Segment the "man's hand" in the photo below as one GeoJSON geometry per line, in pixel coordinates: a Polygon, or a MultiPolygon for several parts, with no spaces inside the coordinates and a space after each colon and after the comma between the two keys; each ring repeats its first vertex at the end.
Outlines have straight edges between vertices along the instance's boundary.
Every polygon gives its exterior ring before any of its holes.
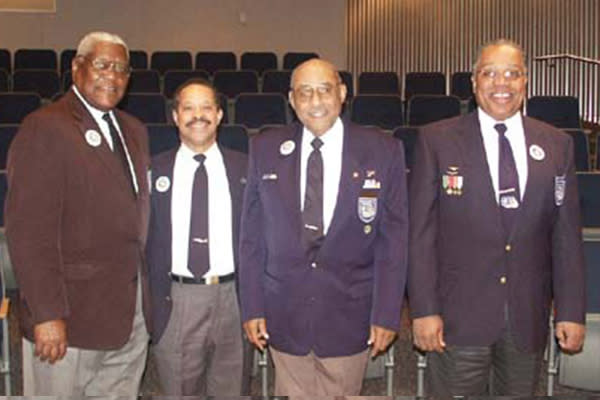
{"type": "Polygon", "coordinates": [[[371,325],[370,332],[370,336],[367,344],[371,346],[371,357],[375,357],[379,354],[385,352],[396,336],[396,332],[376,325],[371,325]]]}
{"type": "Polygon", "coordinates": [[[573,353],[580,351],[583,345],[585,334],[585,326],[579,323],[564,321],[556,322],[556,330],[555,334],[561,348],[564,352],[573,353]]]}
{"type": "Polygon", "coordinates": [[[267,343],[269,336],[267,332],[266,323],[266,319],[262,318],[247,320],[243,325],[246,334],[250,343],[254,344],[259,350],[263,351],[267,343]]]}
{"type": "Polygon", "coordinates": [[[425,316],[427,317],[415,318],[413,321],[413,340],[416,347],[421,350],[427,352],[432,351],[443,352],[446,346],[443,335],[443,323],[442,318],[438,315],[425,316]]]}
{"type": "Polygon", "coordinates": [[[42,322],[34,326],[34,332],[35,350],[34,355],[39,357],[41,361],[48,361],[51,365],[65,356],[67,349],[67,342],[66,325],[64,320],[59,319],[42,322]]]}

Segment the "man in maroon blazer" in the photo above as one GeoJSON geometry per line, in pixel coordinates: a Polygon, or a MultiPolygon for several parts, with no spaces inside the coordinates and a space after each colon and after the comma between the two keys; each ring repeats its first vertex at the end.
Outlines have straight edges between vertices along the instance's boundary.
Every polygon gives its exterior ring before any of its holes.
{"type": "Polygon", "coordinates": [[[548,319],[553,300],[556,313],[556,335],[563,350],[576,351],[581,348],[585,330],[584,277],[578,194],[575,176],[573,146],[570,136],[544,123],[522,116],[520,110],[526,94],[526,66],[522,50],[513,42],[499,40],[483,47],[473,72],[473,85],[479,109],[473,113],[425,126],[419,134],[410,182],[410,198],[409,297],[415,345],[428,353],[427,375],[433,395],[486,395],[491,370],[493,395],[533,395],[548,331],[548,319]]]}
{"type": "Polygon", "coordinates": [[[117,35],[95,31],[85,36],[80,43],[72,63],[73,87],[59,100],[29,115],[24,121],[11,147],[8,162],[9,189],[6,204],[6,229],[10,254],[20,291],[20,319],[23,332],[24,395],[137,395],[147,353],[149,314],[141,312],[149,309],[147,274],[143,256],[148,221],[149,203],[147,176],[149,157],[146,129],[138,120],[114,108],[125,93],[130,71],[127,45],[117,35]]]}
{"type": "Polygon", "coordinates": [[[240,287],[244,327],[250,341],[262,349],[268,341],[275,366],[275,394],[293,396],[359,395],[368,356],[385,351],[399,327],[401,307],[405,284],[408,223],[405,163],[401,143],[379,131],[355,125],[339,118],[347,90],[334,67],[326,61],[314,59],[297,66],[292,75],[289,100],[301,122],[262,133],[251,139],[248,181],[243,208],[240,247],[240,287]]]}

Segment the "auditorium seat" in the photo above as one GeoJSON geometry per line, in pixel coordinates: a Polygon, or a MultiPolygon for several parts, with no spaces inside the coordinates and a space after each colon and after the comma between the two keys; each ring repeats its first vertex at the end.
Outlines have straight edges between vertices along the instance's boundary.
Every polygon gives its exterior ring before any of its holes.
{"type": "Polygon", "coordinates": [[[8,74],[5,70],[1,69],[0,70],[0,92],[8,92],[9,90],[9,78],[8,74]]]}
{"type": "Polygon", "coordinates": [[[581,213],[582,217],[581,221],[583,226],[589,228],[600,228],[600,173],[596,172],[577,172],[577,180],[579,192],[581,213]]]}
{"type": "Polygon", "coordinates": [[[262,84],[262,93],[279,93],[287,97],[290,87],[291,71],[287,70],[269,70],[264,72],[262,84]]]}
{"type": "Polygon", "coordinates": [[[405,75],[404,97],[407,102],[415,95],[446,95],[446,82],[445,75],[440,72],[410,72],[405,75]]]}
{"type": "Polygon", "coordinates": [[[460,115],[460,101],[456,96],[436,95],[413,95],[408,102],[407,113],[408,126],[418,126],[444,119],[460,115]]]}
{"type": "Polygon", "coordinates": [[[161,93],[160,84],[160,76],[157,70],[140,69],[142,70],[132,70],[130,74],[128,86],[127,91],[130,93],[161,93]]]}
{"type": "Polygon", "coordinates": [[[363,95],[359,94],[352,99],[350,115],[352,121],[360,125],[377,126],[383,129],[391,130],[399,126],[404,125],[403,110],[403,102],[399,95],[363,95]]]}
{"type": "Polygon", "coordinates": [[[207,71],[209,74],[214,75],[217,70],[237,70],[237,62],[236,55],[232,52],[225,52],[198,52],[195,57],[195,69],[207,71]]]}
{"type": "Polygon", "coordinates": [[[468,100],[473,94],[472,83],[471,78],[472,72],[454,72],[451,77],[451,83],[450,94],[455,96],[462,100],[468,100]]]}
{"type": "Polygon", "coordinates": [[[367,94],[387,94],[396,95],[400,94],[398,75],[394,72],[388,71],[386,72],[363,72],[359,75],[358,90],[358,95],[367,94]]]}
{"type": "Polygon", "coordinates": [[[242,125],[233,125],[221,124],[218,129],[217,142],[221,145],[230,149],[244,153],[248,154],[248,133],[246,127],[242,125]]]}
{"type": "Polygon", "coordinates": [[[278,68],[277,57],[275,53],[271,52],[244,52],[241,56],[241,69],[249,70],[253,70],[260,76],[267,70],[275,70],[278,68]]]}
{"type": "MultiPolygon", "coordinates": [[[[6,173],[2,172],[1,174],[0,172],[0,227],[4,227],[5,225],[4,210],[5,202],[8,186],[6,173]]],[[[3,333],[4,335],[4,331],[3,329],[3,333]]],[[[4,266],[1,267],[4,268],[4,266]]],[[[7,347],[9,346],[4,346],[7,347]]]]}
{"type": "Polygon", "coordinates": [[[354,87],[353,76],[351,72],[347,71],[339,71],[339,74],[341,78],[343,83],[346,85],[347,91],[346,101],[350,101],[354,96],[354,87]]]}
{"type": "Polygon", "coordinates": [[[192,61],[191,54],[186,51],[157,51],[152,53],[151,57],[150,68],[159,71],[162,76],[166,71],[171,69],[176,70],[192,69],[192,61]]]}
{"type": "Polygon", "coordinates": [[[576,171],[581,172],[590,171],[589,159],[590,155],[589,148],[589,143],[588,138],[586,134],[583,130],[577,129],[565,129],[563,130],[572,137],[574,145],[575,159],[575,165],[576,171]]]}
{"type": "Polygon", "coordinates": [[[19,124],[0,124],[0,170],[6,170],[6,165],[9,147],[17,132],[19,128],[19,124]]]}
{"type": "Polygon", "coordinates": [[[0,93],[0,124],[19,124],[23,119],[28,114],[40,107],[41,103],[41,99],[39,95],[35,93],[0,93]]]}
{"type": "Polygon", "coordinates": [[[61,87],[59,76],[56,70],[42,70],[26,69],[24,70],[15,70],[13,77],[13,92],[33,92],[38,94],[45,99],[49,99],[59,92],[61,87]]]}
{"type": "Polygon", "coordinates": [[[7,49],[2,48],[1,50],[0,48],[0,70],[4,70],[9,74],[10,74],[12,70],[11,55],[10,51],[7,49]]]}
{"type": "Polygon", "coordinates": [[[197,78],[201,78],[207,80],[209,79],[209,75],[207,71],[201,70],[170,70],[165,73],[164,77],[163,88],[163,92],[164,96],[170,99],[172,98],[176,89],[182,84],[187,81],[191,79],[197,78]]]}
{"type": "Polygon", "coordinates": [[[161,94],[135,93],[130,93],[125,95],[119,104],[118,107],[135,116],[145,123],[166,123],[166,103],[165,98],[161,94]]]}
{"type": "Polygon", "coordinates": [[[25,69],[50,69],[57,70],[57,55],[55,50],[49,49],[18,49],[14,55],[14,70],[25,69]]]}
{"type": "Polygon", "coordinates": [[[76,55],[76,49],[65,49],[61,51],[60,56],[60,72],[63,73],[64,71],[71,70],[72,60],[76,55]]]}
{"type": "Polygon", "coordinates": [[[405,155],[405,160],[406,166],[409,171],[412,167],[414,162],[414,150],[418,133],[418,127],[402,126],[397,128],[393,132],[393,136],[403,142],[403,144],[405,155]]]}
{"type": "Polygon", "coordinates": [[[72,84],[72,72],[71,70],[67,70],[62,73],[61,82],[63,92],[65,92],[69,90],[72,84]]]}
{"type": "Polygon", "coordinates": [[[528,116],[541,120],[559,128],[568,129],[581,129],[579,110],[579,103],[577,98],[572,96],[533,96],[527,100],[526,111],[528,116]]]}
{"type": "Polygon", "coordinates": [[[313,58],[319,58],[319,54],[312,52],[288,52],[284,54],[283,63],[283,70],[293,70],[297,66],[303,62],[313,58]]]}
{"type": "Polygon", "coordinates": [[[148,69],[148,56],[145,50],[129,50],[130,67],[133,69],[148,69]]]}
{"type": "Polygon", "coordinates": [[[258,92],[258,78],[256,72],[247,70],[227,70],[223,71],[222,70],[215,72],[213,82],[219,92],[224,94],[231,99],[241,93],[254,93],[258,92]]]}
{"type": "Polygon", "coordinates": [[[287,120],[286,112],[287,106],[285,97],[277,93],[243,93],[236,97],[234,105],[234,118],[235,124],[241,124],[251,129],[257,129],[261,126],[267,124],[286,124],[287,120]]]}
{"type": "Polygon", "coordinates": [[[173,125],[163,123],[161,124],[146,124],[148,130],[150,153],[153,156],[168,150],[173,149],[179,146],[179,140],[177,127],[173,125]]]}

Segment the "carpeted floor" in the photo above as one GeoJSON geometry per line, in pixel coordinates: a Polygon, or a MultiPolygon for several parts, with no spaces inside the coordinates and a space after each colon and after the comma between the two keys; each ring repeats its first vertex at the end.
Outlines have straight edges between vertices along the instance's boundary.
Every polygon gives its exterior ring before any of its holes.
{"type": "MultiPolygon", "coordinates": [[[[402,329],[394,348],[395,367],[393,377],[393,392],[395,396],[406,396],[411,399],[416,393],[417,379],[416,356],[413,350],[410,338],[406,313],[403,313],[402,329]]],[[[12,301],[9,317],[10,339],[10,352],[12,395],[22,395],[21,358],[21,349],[18,322],[16,318],[16,302],[12,301]]],[[[161,392],[157,379],[152,356],[149,356],[147,368],[143,381],[141,393],[144,397],[159,396],[161,392]]],[[[557,398],[564,399],[600,397],[600,392],[591,392],[569,388],[555,383],[554,388],[554,394],[557,398]]],[[[367,396],[383,396],[386,392],[386,380],[382,378],[373,378],[364,380],[362,395],[367,396]]],[[[540,377],[536,396],[545,396],[547,383],[546,364],[543,365],[540,377]]],[[[261,384],[260,375],[256,375],[252,380],[251,395],[256,396],[261,395],[261,384]]],[[[268,371],[270,386],[269,393],[272,393],[273,371],[271,367],[268,371]]],[[[0,394],[5,394],[4,381],[0,379],[0,394]]],[[[15,291],[11,291],[9,295],[13,300],[16,295],[15,291]]]]}

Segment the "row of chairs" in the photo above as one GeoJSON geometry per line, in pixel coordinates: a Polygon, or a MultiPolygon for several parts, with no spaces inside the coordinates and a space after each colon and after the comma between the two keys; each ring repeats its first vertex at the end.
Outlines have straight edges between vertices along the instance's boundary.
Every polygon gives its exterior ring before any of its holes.
{"type": "MultiPolygon", "coordinates": [[[[192,53],[188,51],[156,51],[151,54],[148,64],[148,53],[143,50],[130,50],[130,63],[133,69],[145,69],[150,68],[158,71],[162,74],[170,69],[179,69],[190,70],[194,68],[204,70],[212,74],[218,70],[234,70],[239,68],[236,53],[225,51],[202,51],[195,54],[194,65],[192,61],[192,53]]],[[[11,60],[11,52],[7,49],[0,49],[0,68],[9,72],[20,69],[47,69],[65,71],[70,69],[72,60],[76,53],[76,49],[66,49],[61,51],[60,57],[54,49],[19,49],[14,52],[14,60],[11,60]]],[[[253,70],[260,74],[267,70],[275,70],[279,68],[278,56],[273,52],[244,52],[240,57],[240,69],[253,70]]],[[[281,68],[289,71],[302,62],[312,58],[318,58],[319,54],[312,52],[286,52],[283,57],[281,68]]]]}

